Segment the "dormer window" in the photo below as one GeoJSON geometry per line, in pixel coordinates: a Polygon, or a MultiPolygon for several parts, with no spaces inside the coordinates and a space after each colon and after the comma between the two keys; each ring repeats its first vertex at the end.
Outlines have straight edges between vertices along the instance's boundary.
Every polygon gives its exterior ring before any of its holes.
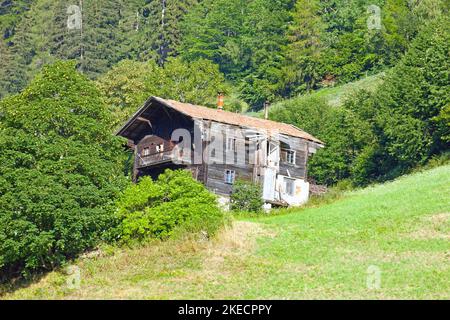
{"type": "Polygon", "coordinates": [[[144,157],[149,156],[150,154],[150,148],[147,147],[143,149],[142,154],[144,157]]]}
{"type": "Polygon", "coordinates": [[[160,144],[156,146],[156,151],[157,153],[161,153],[164,152],[164,144],[160,144]]]}

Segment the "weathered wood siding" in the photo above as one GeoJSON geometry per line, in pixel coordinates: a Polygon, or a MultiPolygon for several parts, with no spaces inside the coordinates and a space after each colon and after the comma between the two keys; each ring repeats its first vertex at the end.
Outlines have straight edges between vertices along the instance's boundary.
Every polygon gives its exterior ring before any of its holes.
{"type": "Polygon", "coordinates": [[[208,177],[206,185],[207,188],[215,193],[222,195],[228,196],[231,194],[233,186],[225,182],[225,174],[226,170],[231,170],[235,171],[235,180],[240,179],[248,181],[253,181],[253,170],[245,166],[239,166],[219,164],[208,165],[208,177]]]}
{"type": "Polygon", "coordinates": [[[288,148],[296,152],[295,160],[295,164],[292,164],[285,161],[280,160],[280,169],[279,174],[286,176],[290,176],[293,178],[304,179],[306,180],[307,173],[306,169],[308,157],[308,145],[306,141],[300,138],[289,137],[289,143],[288,148]]]}
{"type": "Polygon", "coordinates": [[[254,164],[249,161],[251,147],[248,140],[246,139],[242,128],[235,126],[208,121],[203,124],[206,131],[204,145],[206,152],[205,160],[208,162],[205,166],[206,170],[206,175],[205,184],[208,189],[218,194],[222,195],[229,196],[233,188],[232,184],[227,184],[225,180],[225,174],[226,170],[231,170],[235,172],[235,179],[241,179],[249,181],[253,181],[254,164]],[[235,151],[227,150],[227,139],[233,139],[235,142],[235,151]]]}
{"type": "Polygon", "coordinates": [[[145,137],[138,143],[137,148],[138,152],[142,157],[144,149],[149,148],[150,154],[151,155],[157,153],[156,147],[163,144],[164,152],[173,150],[173,149],[175,145],[176,144],[171,141],[155,135],[149,135],[145,137]]]}
{"type": "MultiPolygon", "coordinates": [[[[184,128],[189,132],[190,138],[189,144],[185,140],[182,145],[190,150],[190,157],[184,158],[182,163],[173,163],[164,159],[153,164],[150,162],[143,167],[135,169],[134,176],[150,175],[155,177],[167,168],[188,170],[194,178],[203,183],[210,190],[221,195],[230,196],[234,185],[226,183],[225,174],[227,170],[235,171],[235,180],[241,179],[262,184],[264,180],[264,167],[266,166],[268,145],[267,138],[260,140],[259,150],[257,150],[255,141],[251,141],[249,136],[255,136],[258,130],[248,133],[245,128],[237,126],[215,122],[210,120],[191,119],[179,113],[159,107],[151,113],[145,115],[145,119],[149,120],[151,124],[146,127],[141,126],[139,134],[141,138],[137,142],[135,149],[136,154],[145,158],[143,152],[145,148],[149,148],[149,157],[158,154],[157,146],[163,145],[164,153],[171,153],[177,147],[178,141],[171,141],[174,130],[184,128]],[[227,139],[232,139],[234,144],[234,150],[227,149],[227,139]]],[[[307,179],[307,166],[308,156],[315,151],[317,146],[303,139],[285,136],[280,144],[280,149],[287,149],[295,151],[295,165],[281,159],[277,160],[278,174],[298,179],[307,179]]],[[[136,161],[135,166],[140,164],[136,161]]]]}

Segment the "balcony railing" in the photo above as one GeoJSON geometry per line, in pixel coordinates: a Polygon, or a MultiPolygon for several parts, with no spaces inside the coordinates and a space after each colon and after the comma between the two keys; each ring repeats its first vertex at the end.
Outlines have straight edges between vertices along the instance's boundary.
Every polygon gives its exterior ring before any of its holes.
{"type": "Polygon", "coordinates": [[[174,153],[171,149],[170,151],[168,151],[147,155],[148,156],[140,155],[138,158],[138,167],[143,168],[141,167],[146,167],[162,163],[174,161],[174,153]]]}

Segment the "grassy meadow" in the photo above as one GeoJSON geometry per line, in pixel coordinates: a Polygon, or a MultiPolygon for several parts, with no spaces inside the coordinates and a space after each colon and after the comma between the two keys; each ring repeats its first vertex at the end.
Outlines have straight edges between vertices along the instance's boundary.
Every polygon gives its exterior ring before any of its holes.
{"type": "Polygon", "coordinates": [[[29,282],[18,282],[0,288],[2,299],[386,299],[450,299],[450,164],[400,178],[395,181],[347,193],[330,203],[309,206],[301,209],[293,209],[258,218],[237,218],[212,241],[182,239],[150,243],[146,245],[132,248],[103,247],[75,261],[71,269],[66,268],[44,275],[29,282]],[[73,278],[79,272],[79,282],[73,278]]]}

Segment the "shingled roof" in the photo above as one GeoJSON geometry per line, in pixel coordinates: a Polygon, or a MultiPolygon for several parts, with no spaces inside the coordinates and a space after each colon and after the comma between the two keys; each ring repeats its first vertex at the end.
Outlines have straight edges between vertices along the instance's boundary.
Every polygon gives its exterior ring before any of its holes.
{"type": "Polygon", "coordinates": [[[170,100],[163,99],[158,97],[151,97],[116,134],[121,135],[136,119],[152,105],[152,102],[157,102],[169,108],[171,108],[189,117],[197,119],[203,119],[242,127],[252,129],[262,129],[272,134],[274,133],[278,133],[294,137],[297,137],[312,141],[320,144],[324,144],[323,142],[311,135],[293,125],[247,116],[240,114],[217,109],[170,100]]]}

